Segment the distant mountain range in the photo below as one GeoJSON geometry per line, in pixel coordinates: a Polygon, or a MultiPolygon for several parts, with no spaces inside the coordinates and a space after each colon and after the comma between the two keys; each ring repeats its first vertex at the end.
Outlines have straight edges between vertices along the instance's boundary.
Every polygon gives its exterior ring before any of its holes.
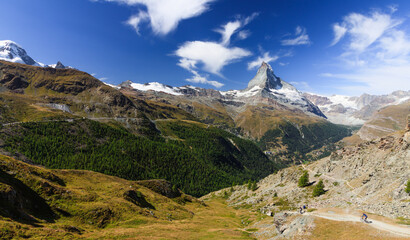
{"type": "Polygon", "coordinates": [[[368,120],[370,120],[373,114],[378,110],[386,106],[402,104],[410,100],[410,90],[405,91],[396,91],[390,94],[384,95],[375,95],[363,94],[358,97],[352,97],[340,95],[333,95],[329,97],[310,93],[304,93],[304,96],[319,107],[323,111],[330,121],[338,124],[355,125],[362,125],[368,120]]]}

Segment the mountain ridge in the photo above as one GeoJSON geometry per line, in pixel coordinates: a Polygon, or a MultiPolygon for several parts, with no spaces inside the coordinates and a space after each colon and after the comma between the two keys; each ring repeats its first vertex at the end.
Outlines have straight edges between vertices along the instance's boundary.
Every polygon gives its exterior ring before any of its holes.
{"type": "Polygon", "coordinates": [[[248,87],[242,90],[238,90],[220,91],[212,89],[206,89],[187,85],[180,87],[174,87],[156,82],[146,83],[145,84],[133,83],[129,80],[113,87],[124,88],[129,88],[141,91],[156,91],[178,96],[182,95],[191,96],[205,96],[224,101],[232,101],[238,104],[244,103],[246,104],[255,105],[272,100],[288,108],[301,110],[308,114],[313,114],[326,119],[326,116],[321,112],[319,108],[302,95],[295,87],[279,78],[275,76],[272,67],[268,64],[263,62],[255,75],[248,84],[248,87]]]}

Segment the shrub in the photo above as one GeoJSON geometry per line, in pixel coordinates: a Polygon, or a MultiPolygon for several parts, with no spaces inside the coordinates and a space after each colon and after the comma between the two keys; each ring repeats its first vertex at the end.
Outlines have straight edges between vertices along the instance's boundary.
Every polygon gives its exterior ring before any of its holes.
{"type": "Polygon", "coordinates": [[[309,175],[307,171],[304,171],[303,175],[300,178],[298,182],[298,186],[301,187],[306,187],[309,183],[309,175]]]}
{"type": "Polygon", "coordinates": [[[410,193],[410,179],[409,181],[408,179],[407,184],[405,191],[406,193],[410,193]]]}
{"type": "Polygon", "coordinates": [[[313,193],[313,197],[316,197],[321,195],[325,193],[324,186],[324,184],[322,180],[321,179],[315,187],[314,186],[313,193]]]}
{"type": "Polygon", "coordinates": [[[258,188],[257,185],[256,181],[253,181],[251,188],[252,191],[254,191],[258,188]]]}

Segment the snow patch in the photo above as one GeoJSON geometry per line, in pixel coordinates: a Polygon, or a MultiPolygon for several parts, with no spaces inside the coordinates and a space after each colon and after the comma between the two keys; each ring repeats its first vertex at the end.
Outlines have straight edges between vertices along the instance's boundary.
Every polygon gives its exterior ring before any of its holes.
{"type": "Polygon", "coordinates": [[[131,83],[131,87],[138,90],[143,91],[147,91],[151,90],[154,91],[167,93],[173,95],[181,95],[183,94],[179,92],[178,88],[174,87],[167,86],[163,84],[156,82],[153,82],[144,84],[135,83],[131,83]]]}
{"type": "Polygon", "coordinates": [[[111,87],[115,89],[120,89],[120,87],[116,85],[111,84],[104,82],[103,81],[104,84],[111,87]]]}
{"type": "Polygon", "coordinates": [[[250,89],[245,91],[243,90],[234,90],[226,91],[224,92],[220,91],[221,95],[225,96],[240,97],[250,97],[256,95],[261,89],[261,87],[257,86],[255,86],[250,89]]]}
{"type": "Polygon", "coordinates": [[[294,102],[304,102],[302,95],[299,91],[295,89],[282,87],[283,88],[277,89],[269,89],[271,93],[282,96],[294,102]]]}

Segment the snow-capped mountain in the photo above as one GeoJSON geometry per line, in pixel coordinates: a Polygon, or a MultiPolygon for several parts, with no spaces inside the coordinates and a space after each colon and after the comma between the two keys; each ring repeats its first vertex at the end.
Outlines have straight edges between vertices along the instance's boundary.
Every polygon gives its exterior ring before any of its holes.
{"type": "Polygon", "coordinates": [[[365,123],[374,113],[380,109],[390,105],[397,105],[410,100],[410,91],[396,91],[387,95],[375,95],[363,94],[358,97],[352,97],[340,95],[325,96],[309,93],[304,93],[304,96],[319,107],[326,115],[330,121],[338,124],[353,125],[360,125],[365,123]]]}
{"type": "Polygon", "coordinates": [[[252,102],[255,104],[262,102],[266,102],[266,99],[271,99],[291,109],[298,108],[305,112],[309,112],[324,118],[327,118],[320,110],[320,109],[311,102],[299,91],[293,86],[275,75],[270,65],[264,62],[263,62],[254,78],[248,83],[248,87],[243,90],[234,90],[220,93],[227,99],[232,100],[242,100],[247,99],[247,102],[252,102]]]}
{"type": "Polygon", "coordinates": [[[72,69],[73,67],[64,65],[59,61],[58,60],[57,64],[47,65],[36,61],[27,54],[26,50],[16,43],[10,40],[4,40],[0,41],[0,60],[2,60],[16,63],[20,63],[35,66],[45,67],[49,67],[59,69],[72,69]]]}
{"type": "Polygon", "coordinates": [[[127,81],[119,85],[118,87],[132,89],[145,92],[150,91],[178,96],[195,97],[207,97],[212,99],[216,99],[220,101],[228,101],[234,105],[242,105],[246,104],[251,105],[256,105],[260,103],[272,103],[279,104],[283,107],[289,109],[297,109],[309,114],[313,114],[325,118],[327,117],[320,111],[320,109],[311,102],[300,92],[292,85],[284,81],[275,75],[270,65],[266,63],[263,63],[254,78],[249,83],[247,88],[242,90],[219,91],[212,89],[206,89],[190,86],[174,87],[155,82],[140,84],[127,81]]]}
{"type": "Polygon", "coordinates": [[[45,65],[41,63],[34,60],[27,53],[23,48],[16,43],[12,41],[8,40],[2,40],[4,41],[0,41],[0,60],[4,60],[6,61],[25,64],[29,65],[38,66],[44,67],[45,65]]]}

